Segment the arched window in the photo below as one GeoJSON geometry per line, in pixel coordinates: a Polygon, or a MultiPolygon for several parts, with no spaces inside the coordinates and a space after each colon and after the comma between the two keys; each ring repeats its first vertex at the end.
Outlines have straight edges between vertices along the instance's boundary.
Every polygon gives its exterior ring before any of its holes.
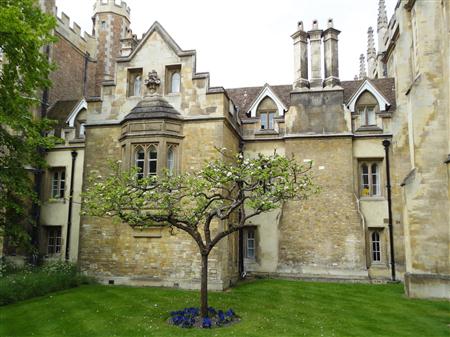
{"type": "Polygon", "coordinates": [[[375,196],[381,196],[380,179],[380,166],[379,162],[375,162],[364,162],[360,163],[360,194],[362,197],[375,196]]]}
{"type": "Polygon", "coordinates": [[[371,239],[372,257],[372,261],[375,262],[380,262],[381,260],[381,252],[380,235],[379,231],[373,231],[371,235],[371,239]]]}
{"type": "Polygon", "coordinates": [[[380,190],[379,173],[379,168],[377,163],[373,163],[371,166],[371,173],[372,177],[371,181],[372,187],[372,195],[377,196],[381,195],[380,194],[380,190]]]}
{"type": "Polygon", "coordinates": [[[135,96],[140,96],[141,94],[142,78],[139,74],[135,79],[134,83],[133,94],[135,96]]]}
{"type": "Polygon", "coordinates": [[[366,163],[363,163],[361,166],[361,196],[368,196],[370,195],[369,180],[369,171],[368,167],[366,163]]]}
{"type": "Polygon", "coordinates": [[[174,72],[171,77],[171,93],[179,93],[180,91],[180,85],[181,79],[180,74],[177,70],[177,72],[174,72]]]}
{"type": "Polygon", "coordinates": [[[157,173],[157,150],[155,146],[153,145],[152,144],[149,148],[148,153],[148,175],[156,175],[157,173]]]}
{"type": "Polygon", "coordinates": [[[276,115],[277,107],[275,103],[270,97],[266,96],[260,103],[258,106],[257,113],[259,115],[260,119],[260,126],[262,130],[273,130],[274,128],[274,119],[276,115]]]}
{"type": "Polygon", "coordinates": [[[366,90],[359,97],[356,104],[356,108],[358,113],[360,117],[360,126],[376,126],[376,112],[378,109],[378,102],[374,96],[370,92],[366,90]]]}
{"type": "Polygon", "coordinates": [[[135,165],[138,169],[139,172],[137,174],[138,179],[140,179],[144,177],[144,172],[145,158],[145,154],[144,150],[140,147],[139,146],[136,150],[135,155],[135,165]]]}
{"type": "Polygon", "coordinates": [[[169,175],[172,175],[174,173],[175,163],[175,151],[173,146],[169,146],[167,154],[167,168],[169,175]]]}

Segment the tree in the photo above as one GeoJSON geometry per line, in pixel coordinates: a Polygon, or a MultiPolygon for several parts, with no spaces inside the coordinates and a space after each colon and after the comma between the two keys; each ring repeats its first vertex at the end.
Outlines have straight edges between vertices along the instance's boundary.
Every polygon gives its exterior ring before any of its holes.
{"type": "Polygon", "coordinates": [[[263,213],[281,206],[284,201],[292,199],[303,199],[316,190],[310,174],[311,166],[305,167],[291,159],[275,154],[271,156],[258,155],[255,159],[246,159],[241,153],[234,156],[227,155],[222,149],[222,158],[209,162],[199,172],[181,174],[174,177],[165,171],[161,175],[139,178],[137,169],[122,170],[120,161],[112,166],[112,174],[104,178],[91,177],[89,187],[84,196],[84,211],[87,215],[116,217],[133,227],[147,227],[161,224],[187,232],[196,241],[201,257],[201,317],[207,317],[208,302],[207,293],[208,255],[221,239],[243,228],[249,219],[263,213]],[[222,230],[213,225],[214,221],[226,221],[228,225],[222,230]]]}
{"type": "Polygon", "coordinates": [[[30,223],[29,211],[30,201],[37,202],[37,196],[33,188],[33,183],[30,173],[30,168],[39,169],[45,165],[42,151],[54,145],[56,140],[52,137],[45,137],[45,132],[51,128],[52,124],[49,120],[40,117],[36,112],[40,102],[39,96],[42,90],[50,86],[49,75],[52,68],[44,51],[46,45],[54,41],[51,31],[55,26],[55,18],[41,12],[36,0],[0,0],[0,73],[0,236],[4,233],[18,243],[24,243],[29,241],[29,237],[23,229],[24,219],[30,223]]]}

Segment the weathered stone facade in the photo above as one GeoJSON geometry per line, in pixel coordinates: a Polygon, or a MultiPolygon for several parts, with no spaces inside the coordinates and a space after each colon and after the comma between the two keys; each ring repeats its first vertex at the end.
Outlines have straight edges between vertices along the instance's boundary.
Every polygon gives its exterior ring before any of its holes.
{"type": "MultiPolygon", "coordinates": [[[[97,0],[94,9],[94,35],[81,38],[76,24],[70,27],[69,18],[63,14],[56,31],[61,40],[51,48],[50,55],[60,66],[53,75],[54,87],[50,93],[50,115],[59,120],[66,143],[49,154],[49,165],[71,169],[70,152],[76,149],[78,153],[74,199],[79,201],[79,191],[89,187],[88,176],[108,174],[108,161],[121,160],[125,168],[135,166],[138,150],[148,162],[150,149],[156,153],[155,166],[144,164],[146,172],[170,167],[177,172],[196,171],[207,161],[218,156],[217,147],[252,156],[276,152],[312,166],[315,180],[322,190],[305,202],[287,202],[279,209],[252,219],[245,230],[222,241],[210,256],[210,288],[224,289],[237,280],[240,272],[288,277],[366,281],[385,281],[391,278],[386,162],[382,140],[391,140],[390,154],[395,262],[398,279],[404,280],[409,296],[448,297],[449,263],[449,115],[449,41],[435,32],[449,32],[449,7],[446,2],[400,1],[393,18],[388,24],[382,0],[378,25],[379,47],[375,50],[373,29],[369,29],[368,65],[355,81],[340,81],[338,67],[338,32],[330,19],[324,28],[315,20],[308,32],[300,21],[293,36],[295,66],[293,83],[286,85],[227,89],[209,87],[209,73],[196,73],[196,51],[182,50],[157,21],[140,40],[130,30],[130,9],[126,4],[97,0]],[[144,80],[154,70],[161,82],[156,92],[149,95],[144,89],[144,80]],[[323,60],[320,51],[322,44],[325,51],[323,60]]],[[[180,232],[172,234],[165,228],[138,230],[113,220],[79,216],[79,206],[75,206],[70,258],[78,261],[82,270],[107,282],[142,285],[156,285],[195,288],[199,286],[200,256],[192,239],[180,232]]],[[[42,226],[63,226],[68,205],[64,197],[57,205],[43,204],[42,226]],[[60,219],[57,225],[50,219],[60,219]]],[[[227,223],[214,223],[219,228],[227,223]]]]}

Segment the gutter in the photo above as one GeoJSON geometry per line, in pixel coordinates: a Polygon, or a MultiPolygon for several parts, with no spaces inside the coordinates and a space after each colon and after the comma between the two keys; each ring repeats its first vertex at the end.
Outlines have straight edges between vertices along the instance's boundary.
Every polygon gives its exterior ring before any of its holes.
{"type": "Polygon", "coordinates": [[[65,258],[68,262],[70,255],[70,239],[72,220],[73,197],[74,182],[75,166],[77,154],[78,154],[76,150],[71,152],[72,158],[71,176],[70,183],[70,192],[69,196],[68,215],[67,225],[66,238],[66,247],[65,258]]]}

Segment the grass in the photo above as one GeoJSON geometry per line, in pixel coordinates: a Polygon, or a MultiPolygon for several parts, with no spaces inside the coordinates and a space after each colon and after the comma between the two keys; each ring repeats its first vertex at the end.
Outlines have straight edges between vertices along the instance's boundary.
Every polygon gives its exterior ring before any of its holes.
{"type": "Polygon", "coordinates": [[[222,309],[233,308],[243,321],[230,327],[211,330],[186,329],[170,326],[166,323],[170,311],[198,305],[198,292],[172,289],[89,285],[6,306],[0,308],[0,336],[81,336],[85,337],[104,336],[250,336],[417,336],[450,336],[450,303],[445,301],[408,300],[403,294],[403,286],[398,284],[383,285],[318,283],[276,280],[262,280],[242,284],[226,292],[210,293],[210,305],[222,309]]]}

